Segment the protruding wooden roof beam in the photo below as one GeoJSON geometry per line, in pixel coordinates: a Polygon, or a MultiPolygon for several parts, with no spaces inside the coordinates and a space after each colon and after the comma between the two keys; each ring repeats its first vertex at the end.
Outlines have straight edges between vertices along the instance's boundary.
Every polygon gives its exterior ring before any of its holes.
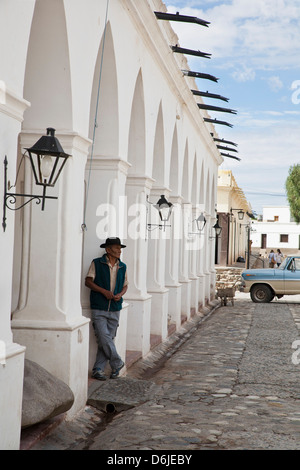
{"type": "Polygon", "coordinates": [[[199,25],[207,27],[211,23],[209,22],[193,16],[183,15],[179,14],[179,12],[176,12],[176,14],[162,12],[154,11],[155,15],[156,15],[157,19],[172,21],[184,22],[193,23],[199,24],[199,25]]]}

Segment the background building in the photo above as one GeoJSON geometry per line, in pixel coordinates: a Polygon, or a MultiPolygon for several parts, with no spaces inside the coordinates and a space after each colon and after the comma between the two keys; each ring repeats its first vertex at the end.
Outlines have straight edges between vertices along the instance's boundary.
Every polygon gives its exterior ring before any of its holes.
{"type": "Polygon", "coordinates": [[[238,186],[233,175],[231,170],[219,170],[218,175],[218,183],[217,210],[220,223],[222,230],[220,238],[218,240],[218,256],[217,260],[218,264],[225,266],[237,263],[239,256],[246,260],[250,246],[250,237],[249,233],[251,225],[252,209],[243,192],[238,186]]]}
{"type": "Polygon", "coordinates": [[[288,250],[292,250],[296,251],[300,249],[300,225],[295,222],[291,216],[290,210],[289,206],[267,206],[263,208],[263,215],[262,220],[253,222],[251,236],[252,244],[253,248],[259,248],[263,250],[279,249],[283,252],[288,250]]]}

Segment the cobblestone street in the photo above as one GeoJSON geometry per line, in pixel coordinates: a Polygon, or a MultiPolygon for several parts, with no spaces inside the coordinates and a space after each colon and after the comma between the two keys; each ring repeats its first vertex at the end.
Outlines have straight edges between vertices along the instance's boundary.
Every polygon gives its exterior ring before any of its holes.
{"type": "Polygon", "coordinates": [[[299,338],[300,316],[300,300],[294,297],[277,300],[269,304],[253,304],[247,295],[237,293],[235,303],[218,308],[195,328],[192,333],[162,365],[155,370],[145,369],[142,362],[128,370],[127,377],[151,381],[154,385],[146,402],[116,414],[106,414],[89,406],[78,418],[69,423],[64,422],[45,438],[34,446],[34,450],[64,449],[91,450],[169,450],[186,452],[194,450],[214,449],[219,450],[255,449],[274,450],[300,449],[300,365],[297,359],[297,351],[292,345],[299,338]]]}

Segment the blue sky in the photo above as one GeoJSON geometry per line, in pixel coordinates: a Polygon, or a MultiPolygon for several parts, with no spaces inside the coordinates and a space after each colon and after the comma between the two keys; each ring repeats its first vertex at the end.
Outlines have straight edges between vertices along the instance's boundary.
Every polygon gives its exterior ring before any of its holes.
{"type": "Polygon", "coordinates": [[[300,157],[300,0],[229,0],[225,1],[207,0],[165,0],[168,12],[194,16],[210,22],[209,28],[190,23],[171,22],[172,27],[179,37],[179,46],[212,54],[211,59],[187,56],[191,70],[210,74],[219,78],[218,83],[201,79],[196,79],[199,90],[218,94],[230,98],[228,103],[214,99],[202,98],[206,104],[229,108],[237,111],[237,115],[209,111],[210,116],[231,123],[233,128],[216,124],[216,130],[220,137],[237,143],[241,161],[225,158],[221,168],[232,170],[238,185],[244,192],[254,211],[261,214],[263,206],[286,205],[285,184],[290,166],[299,163],[300,157]]]}

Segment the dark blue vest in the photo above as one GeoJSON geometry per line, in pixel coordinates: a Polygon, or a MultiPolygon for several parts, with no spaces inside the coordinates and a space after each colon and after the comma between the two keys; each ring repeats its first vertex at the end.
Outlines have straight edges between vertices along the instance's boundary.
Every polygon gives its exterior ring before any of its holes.
{"type": "MultiPolygon", "coordinates": [[[[108,261],[106,255],[104,255],[100,258],[97,258],[93,260],[95,267],[95,276],[94,283],[105,289],[110,291],[110,269],[108,265],[108,261]]],[[[90,299],[91,309],[96,309],[108,311],[118,311],[122,309],[123,298],[122,297],[119,301],[109,300],[102,294],[98,292],[91,290],[90,295],[90,299]]],[[[116,279],[116,284],[114,292],[115,295],[121,292],[123,288],[125,280],[126,266],[124,263],[119,260],[119,266],[116,279]]]]}

